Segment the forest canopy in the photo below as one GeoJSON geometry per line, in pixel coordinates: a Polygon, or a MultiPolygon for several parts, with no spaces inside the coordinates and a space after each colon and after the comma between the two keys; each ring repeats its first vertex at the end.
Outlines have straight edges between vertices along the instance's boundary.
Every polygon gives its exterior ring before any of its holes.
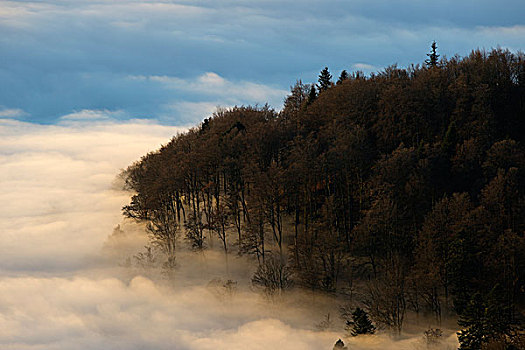
{"type": "Polygon", "coordinates": [[[267,107],[237,107],[218,111],[198,126],[176,136],[157,151],[146,155],[123,172],[127,187],[135,193],[123,212],[127,217],[146,222],[153,246],[161,253],[167,266],[175,266],[178,247],[184,242],[194,250],[208,249],[210,240],[217,240],[226,254],[252,255],[256,269],[252,282],[268,293],[281,293],[293,285],[329,293],[344,293],[350,284],[360,286],[363,297],[358,303],[376,324],[401,332],[407,310],[432,315],[439,322],[443,315],[457,314],[462,331],[458,333],[461,349],[478,349],[497,342],[518,348],[519,326],[523,324],[525,273],[525,55],[498,49],[488,52],[476,50],[466,57],[438,58],[434,47],[427,64],[400,68],[394,65],[367,76],[360,72],[343,72],[335,84],[327,67],[320,73],[318,85],[296,81],[280,112],[267,107]]]}

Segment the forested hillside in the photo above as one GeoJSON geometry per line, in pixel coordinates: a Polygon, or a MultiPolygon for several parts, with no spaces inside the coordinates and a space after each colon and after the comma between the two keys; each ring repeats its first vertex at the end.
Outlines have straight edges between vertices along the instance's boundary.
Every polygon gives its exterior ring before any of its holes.
{"type": "Polygon", "coordinates": [[[343,73],[334,84],[327,68],[320,74],[318,86],[296,82],[279,113],[266,107],[239,107],[219,111],[186,133],[176,136],[158,151],[147,155],[124,171],[127,187],[135,192],[130,204],[123,209],[126,216],[147,222],[153,246],[162,255],[167,267],[184,262],[176,260],[177,250],[187,247],[197,250],[208,249],[210,240],[219,241],[225,253],[251,255],[257,269],[251,281],[269,294],[280,293],[292,286],[332,293],[346,292],[350,286],[361,291],[360,305],[375,323],[401,333],[407,310],[434,316],[438,323],[444,315],[457,314],[462,331],[458,335],[462,349],[478,349],[499,344],[520,348],[518,327],[524,320],[525,256],[525,55],[501,50],[477,51],[464,58],[438,59],[434,52],[425,64],[403,69],[391,66],[375,74],[343,73]]]}

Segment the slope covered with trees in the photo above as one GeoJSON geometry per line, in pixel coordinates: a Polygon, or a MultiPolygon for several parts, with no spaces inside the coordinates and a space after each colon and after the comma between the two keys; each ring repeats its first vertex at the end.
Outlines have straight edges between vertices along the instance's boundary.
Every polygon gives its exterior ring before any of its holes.
{"type": "Polygon", "coordinates": [[[343,72],[335,85],[327,68],[321,72],[318,86],[296,82],[279,113],[266,107],[238,107],[217,112],[190,131],[178,135],[160,149],[143,157],[124,172],[127,187],[135,192],[130,204],[123,209],[126,216],[147,222],[153,244],[162,251],[167,266],[174,266],[177,249],[185,241],[194,250],[206,249],[211,239],[219,241],[225,253],[251,255],[257,268],[252,281],[270,294],[279,293],[293,285],[326,292],[343,292],[350,286],[358,286],[363,297],[358,301],[375,323],[401,332],[407,310],[433,315],[439,323],[443,314],[457,313],[462,331],[459,335],[462,349],[477,349],[495,343],[517,343],[517,326],[523,322],[525,275],[525,55],[500,50],[472,52],[468,57],[437,60],[435,48],[426,65],[401,69],[393,65],[371,76],[343,72]]]}

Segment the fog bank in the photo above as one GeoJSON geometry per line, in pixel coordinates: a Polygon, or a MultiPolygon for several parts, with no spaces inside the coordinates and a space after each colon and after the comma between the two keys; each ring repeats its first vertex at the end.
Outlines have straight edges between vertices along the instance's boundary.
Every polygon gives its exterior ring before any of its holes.
{"type": "MultiPolygon", "coordinates": [[[[206,255],[182,254],[177,257],[180,265],[170,280],[159,271],[120,266],[145,243],[141,226],[123,220],[119,209],[128,202],[130,194],[120,190],[115,180],[119,171],[144,154],[157,148],[180,129],[137,120],[123,123],[104,121],[87,124],[80,122],[65,122],[59,125],[47,126],[0,119],[0,201],[4,204],[0,216],[0,348],[7,349],[246,349],[331,349],[337,339],[346,336],[337,317],[337,306],[324,297],[296,291],[281,300],[269,303],[249,287],[250,264],[240,258],[230,258],[230,270],[225,271],[221,253],[210,251],[206,255]],[[225,291],[219,283],[208,283],[215,278],[239,280],[234,292],[225,291]],[[333,327],[321,332],[315,328],[328,311],[336,321],[333,327]],[[122,237],[111,234],[118,223],[123,230],[122,237]]],[[[343,338],[351,349],[410,349],[423,348],[419,334],[394,342],[385,333],[371,337],[343,338]]],[[[453,334],[443,342],[443,348],[454,348],[455,338],[453,334]]]]}

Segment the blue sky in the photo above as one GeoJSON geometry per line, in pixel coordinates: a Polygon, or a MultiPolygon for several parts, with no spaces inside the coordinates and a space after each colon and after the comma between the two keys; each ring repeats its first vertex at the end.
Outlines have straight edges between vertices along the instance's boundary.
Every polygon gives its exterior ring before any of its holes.
{"type": "Polygon", "coordinates": [[[0,118],[12,118],[36,123],[51,124],[71,120],[93,120],[149,118],[164,124],[185,125],[197,123],[218,106],[268,103],[279,109],[285,94],[297,78],[311,83],[326,64],[336,76],[342,69],[375,71],[394,63],[404,66],[423,61],[432,41],[436,39],[441,55],[465,55],[475,48],[503,47],[515,51],[525,49],[525,1],[495,1],[351,0],[346,1],[250,0],[239,1],[219,0],[202,1],[66,0],[42,1],[0,1],[0,118]]]}

